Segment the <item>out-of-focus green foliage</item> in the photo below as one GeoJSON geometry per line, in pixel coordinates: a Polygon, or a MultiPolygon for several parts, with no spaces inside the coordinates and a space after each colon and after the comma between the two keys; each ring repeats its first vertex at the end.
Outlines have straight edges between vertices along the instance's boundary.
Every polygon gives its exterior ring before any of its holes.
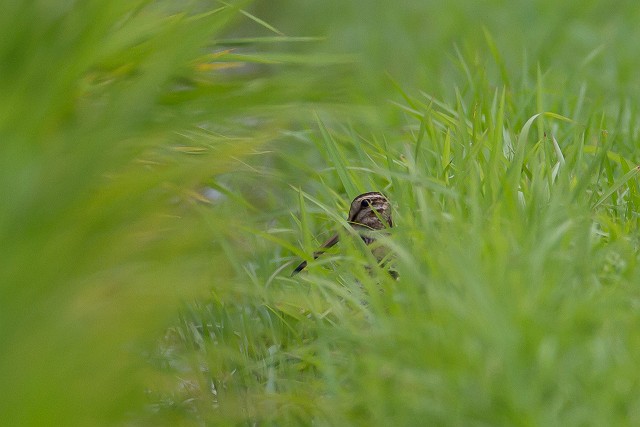
{"type": "Polygon", "coordinates": [[[430,0],[404,0],[391,4],[383,0],[318,1],[312,0],[275,0],[255,2],[254,12],[288,35],[322,36],[326,39],[318,47],[324,52],[346,52],[359,57],[358,70],[352,74],[352,90],[357,90],[364,99],[384,100],[389,97],[389,87],[385,72],[413,88],[451,99],[452,87],[459,86],[469,75],[457,60],[461,54],[472,65],[484,66],[489,71],[513,71],[501,77],[510,79],[514,90],[521,89],[521,79],[531,79],[539,65],[548,77],[546,88],[563,96],[578,93],[583,83],[588,86],[590,97],[598,101],[603,98],[615,105],[618,99],[638,94],[636,41],[640,30],[635,23],[640,19],[640,10],[633,0],[618,1],[615,5],[597,0],[556,2],[552,0],[516,0],[512,2],[455,0],[446,2],[430,0]],[[485,32],[491,34],[499,55],[497,63],[487,47],[485,32]]]}
{"type": "Polygon", "coordinates": [[[115,1],[52,2],[40,1],[7,3],[0,17],[0,195],[0,339],[2,343],[0,411],[4,425],[84,425],[116,423],[142,404],[146,387],[155,374],[145,367],[145,350],[161,333],[182,299],[202,294],[231,270],[213,244],[215,234],[224,232],[224,218],[202,213],[199,204],[212,203],[199,193],[211,177],[234,168],[232,159],[254,150],[272,131],[257,125],[249,137],[246,126],[225,127],[233,110],[217,103],[242,93],[237,87],[226,87],[223,66],[221,49],[209,48],[217,35],[239,14],[234,4],[211,6],[173,2],[115,1]],[[216,108],[201,108],[202,99],[216,108]]]}
{"type": "Polygon", "coordinates": [[[640,343],[638,244],[638,66],[639,10],[633,2],[527,2],[339,1],[271,0],[248,2],[90,0],[81,2],[14,2],[0,14],[0,301],[1,382],[0,413],[6,425],[316,425],[637,424],[640,414],[637,347],[640,343]],[[343,230],[341,243],[292,279],[289,263],[309,256],[344,220],[351,195],[355,191],[381,190],[393,201],[396,227],[383,242],[392,249],[398,282],[381,269],[370,269],[371,256],[359,240],[343,230]]]}

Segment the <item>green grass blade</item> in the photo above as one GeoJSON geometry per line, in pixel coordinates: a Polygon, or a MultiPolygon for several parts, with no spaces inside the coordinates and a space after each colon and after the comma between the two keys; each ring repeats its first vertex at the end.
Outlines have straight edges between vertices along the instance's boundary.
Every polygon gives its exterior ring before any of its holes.
{"type": "Polygon", "coordinates": [[[592,209],[596,209],[598,207],[603,203],[613,194],[617,191],[630,180],[636,177],[640,171],[640,166],[636,166],[613,183],[613,185],[605,191],[601,197],[592,207],[592,209]]]}

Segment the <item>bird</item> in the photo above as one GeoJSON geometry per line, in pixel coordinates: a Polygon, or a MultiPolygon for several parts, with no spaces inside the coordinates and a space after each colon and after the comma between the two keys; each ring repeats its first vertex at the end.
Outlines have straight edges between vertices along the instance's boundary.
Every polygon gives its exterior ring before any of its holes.
{"type": "MultiPolygon", "coordinates": [[[[379,192],[367,192],[357,196],[351,203],[347,221],[358,233],[366,245],[370,245],[375,241],[372,232],[393,227],[391,212],[391,206],[386,196],[379,192]]],[[[313,254],[313,258],[316,259],[328,249],[338,243],[340,235],[336,233],[322,245],[320,249],[313,254]]],[[[382,247],[373,248],[373,254],[379,262],[384,258],[387,251],[382,247]]],[[[302,261],[291,273],[292,276],[303,270],[307,265],[307,261],[302,261]]]]}

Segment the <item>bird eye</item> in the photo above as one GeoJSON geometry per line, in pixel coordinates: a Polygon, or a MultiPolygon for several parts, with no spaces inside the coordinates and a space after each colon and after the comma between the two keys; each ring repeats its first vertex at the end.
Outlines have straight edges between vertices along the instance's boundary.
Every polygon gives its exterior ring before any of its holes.
{"type": "Polygon", "coordinates": [[[361,204],[361,208],[364,208],[370,205],[370,201],[367,199],[363,199],[365,200],[362,200],[361,204]]]}

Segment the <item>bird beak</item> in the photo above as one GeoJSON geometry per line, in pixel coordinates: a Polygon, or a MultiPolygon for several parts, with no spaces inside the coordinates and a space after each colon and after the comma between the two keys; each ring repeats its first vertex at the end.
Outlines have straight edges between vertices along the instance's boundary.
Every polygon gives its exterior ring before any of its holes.
{"type": "MultiPolygon", "coordinates": [[[[313,256],[315,260],[317,258],[321,255],[328,249],[335,245],[339,240],[339,236],[340,235],[336,234],[333,236],[322,245],[320,250],[316,251],[313,256]]],[[[292,276],[298,273],[302,270],[307,266],[307,261],[302,261],[294,270],[291,275],[292,276]]]]}

